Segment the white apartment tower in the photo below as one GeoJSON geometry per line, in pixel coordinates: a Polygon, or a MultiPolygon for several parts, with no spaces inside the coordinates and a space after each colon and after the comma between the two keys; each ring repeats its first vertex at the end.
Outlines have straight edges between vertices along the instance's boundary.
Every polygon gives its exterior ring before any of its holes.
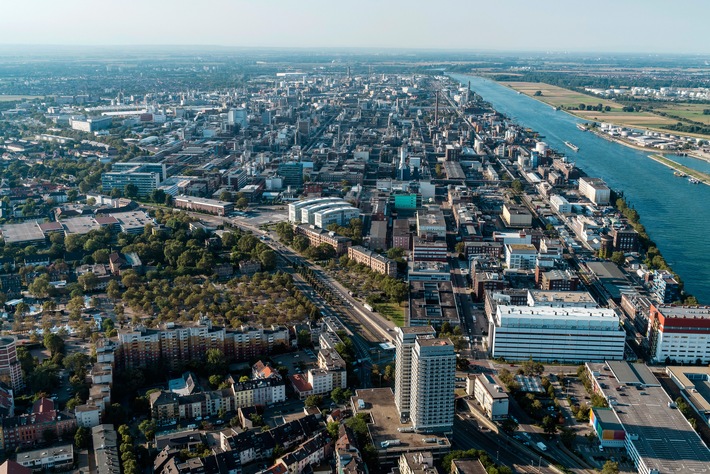
{"type": "Polygon", "coordinates": [[[448,338],[429,338],[417,337],[415,344],[412,358],[411,397],[411,412],[410,417],[415,430],[424,432],[451,431],[455,412],[454,401],[456,359],[453,344],[448,338]]]}
{"type": "Polygon", "coordinates": [[[400,327],[396,328],[395,348],[396,352],[395,375],[395,403],[402,419],[408,419],[410,412],[411,378],[412,355],[417,336],[428,337],[435,337],[435,330],[430,326],[421,326],[419,327],[400,327]]]}

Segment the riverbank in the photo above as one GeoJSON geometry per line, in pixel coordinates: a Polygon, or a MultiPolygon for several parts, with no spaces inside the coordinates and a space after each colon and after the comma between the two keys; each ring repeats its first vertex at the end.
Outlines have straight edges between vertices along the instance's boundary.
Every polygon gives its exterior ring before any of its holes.
{"type": "Polygon", "coordinates": [[[561,87],[545,83],[534,83],[502,81],[497,83],[532,98],[542,103],[566,112],[575,117],[588,122],[603,122],[612,123],[619,126],[658,133],[682,135],[706,140],[710,139],[708,135],[692,133],[682,133],[662,128],[665,125],[673,125],[679,121],[666,116],[660,115],[654,111],[632,112],[623,112],[619,103],[600,97],[592,96],[561,87]],[[578,110],[579,104],[596,105],[600,104],[604,107],[609,107],[610,110],[578,110]],[[535,95],[538,91],[542,95],[535,95]]]}
{"type": "MultiPolygon", "coordinates": [[[[472,90],[498,111],[523,127],[540,132],[549,147],[559,150],[565,150],[564,140],[568,140],[580,147],[580,153],[572,155],[576,166],[585,171],[587,175],[603,179],[610,188],[623,191],[631,206],[641,215],[644,227],[672,269],[684,278],[686,291],[702,302],[710,302],[710,243],[706,238],[710,230],[710,220],[699,218],[707,213],[707,204],[710,200],[710,186],[691,186],[686,179],[679,179],[672,176],[673,171],[661,163],[649,159],[648,155],[659,151],[639,150],[608,140],[602,140],[595,134],[578,130],[576,125],[585,121],[571,115],[553,111],[552,107],[537,100],[526,100],[514,90],[499,83],[476,76],[453,75],[462,85],[471,81],[472,90]]],[[[682,157],[678,162],[695,167],[687,157],[682,157]]],[[[710,173],[704,166],[700,170],[710,173]]]]}
{"type": "Polygon", "coordinates": [[[682,165],[661,155],[657,154],[648,155],[648,157],[670,168],[683,173],[698,180],[703,184],[710,185],[710,175],[708,174],[697,171],[682,165]]]}

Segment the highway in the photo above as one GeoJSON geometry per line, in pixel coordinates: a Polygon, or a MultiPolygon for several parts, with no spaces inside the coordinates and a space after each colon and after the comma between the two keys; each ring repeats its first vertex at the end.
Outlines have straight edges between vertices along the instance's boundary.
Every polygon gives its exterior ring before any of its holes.
{"type": "Polygon", "coordinates": [[[507,466],[519,473],[560,474],[557,470],[550,468],[546,460],[540,456],[529,455],[517,445],[504,437],[488,430],[483,433],[482,429],[487,429],[476,422],[468,419],[468,415],[458,413],[454,420],[453,443],[456,448],[465,450],[472,449],[485,450],[496,463],[507,466]]]}

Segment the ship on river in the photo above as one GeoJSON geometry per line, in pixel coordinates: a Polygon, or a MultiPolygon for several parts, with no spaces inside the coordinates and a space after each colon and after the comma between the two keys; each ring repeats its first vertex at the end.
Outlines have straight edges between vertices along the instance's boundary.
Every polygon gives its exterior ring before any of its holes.
{"type": "Polygon", "coordinates": [[[573,151],[577,152],[579,149],[579,147],[568,141],[565,141],[564,144],[568,147],[572,149],[573,151]]]}

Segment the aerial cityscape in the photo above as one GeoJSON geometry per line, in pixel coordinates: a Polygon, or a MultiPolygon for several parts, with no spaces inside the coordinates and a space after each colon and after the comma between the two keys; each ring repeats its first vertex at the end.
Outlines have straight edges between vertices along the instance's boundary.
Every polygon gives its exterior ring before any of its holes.
{"type": "Polygon", "coordinates": [[[442,474],[571,473],[710,474],[710,66],[709,5],[683,0],[677,12],[657,0],[646,3],[600,1],[593,12],[562,2],[441,2],[439,19],[424,2],[332,6],[322,1],[270,3],[216,0],[209,8],[147,1],[138,15],[109,11],[123,5],[108,1],[101,21],[88,1],[39,2],[3,6],[0,39],[0,470],[6,473],[69,472],[87,474],[442,474]],[[35,15],[32,31],[18,19],[35,15]],[[678,33],[658,35],[668,21],[678,33]]]}

